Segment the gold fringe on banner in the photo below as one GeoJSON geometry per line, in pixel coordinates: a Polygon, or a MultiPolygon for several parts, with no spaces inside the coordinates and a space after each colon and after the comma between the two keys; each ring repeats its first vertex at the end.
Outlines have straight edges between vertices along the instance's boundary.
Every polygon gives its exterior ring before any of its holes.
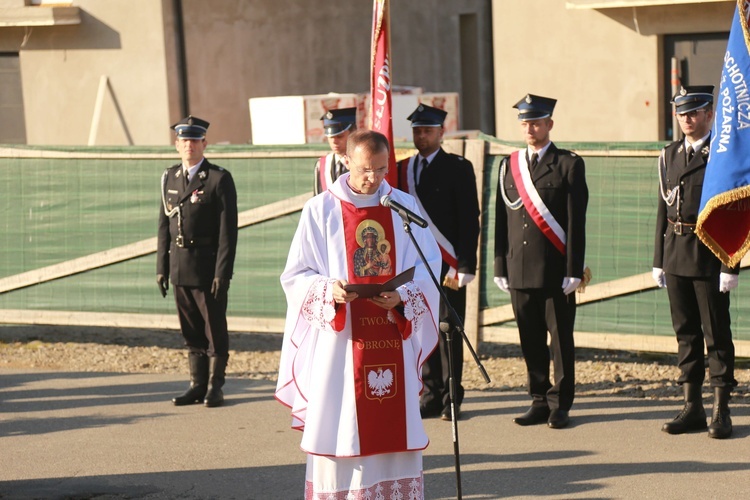
{"type": "Polygon", "coordinates": [[[718,209],[727,204],[750,198],[750,186],[744,186],[720,194],[711,198],[698,216],[695,232],[703,243],[728,267],[734,267],[739,264],[742,258],[750,249],[750,234],[746,235],[744,241],[738,250],[731,256],[722,248],[704,228],[703,226],[714,210],[718,209]]]}

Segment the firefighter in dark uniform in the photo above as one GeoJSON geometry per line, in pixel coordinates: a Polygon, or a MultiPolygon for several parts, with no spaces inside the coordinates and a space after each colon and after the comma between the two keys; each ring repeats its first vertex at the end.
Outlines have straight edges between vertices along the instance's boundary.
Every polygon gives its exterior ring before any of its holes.
{"type": "Polygon", "coordinates": [[[348,170],[343,158],[346,154],[346,148],[348,137],[356,128],[356,107],[330,110],[320,118],[323,122],[324,132],[332,152],[321,158],[317,161],[314,170],[314,194],[316,195],[326,190],[337,178],[348,170]]]}
{"type": "Polygon", "coordinates": [[[554,123],[551,117],[556,103],[554,99],[529,94],[515,104],[527,147],[513,153],[501,161],[496,204],[494,281],[502,291],[509,293],[519,333],[521,346],[527,368],[528,388],[532,403],[528,411],[513,421],[522,426],[546,423],[551,428],[557,429],[567,427],[575,390],[574,358],[575,352],[573,335],[576,309],[575,292],[584,276],[585,228],[588,193],[583,159],[574,153],[556,147],[549,136],[554,123]],[[554,368],[554,385],[550,381],[550,349],[554,368]],[[551,339],[547,346],[547,332],[551,339]]]}
{"type": "MultiPolygon", "coordinates": [[[[443,254],[442,274],[437,277],[441,282],[448,300],[462,321],[465,315],[466,295],[466,286],[476,276],[478,239],[480,230],[479,216],[480,212],[474,170],[471,162],[462,157],[445,152],[441,146],[444,130],[443,125],[447,111],[421,104],[408,118],[412,123],[413,140],[418,154],[399,163],[399,188],[410,193],[417,199],[420,210],[427,220],[443,254]]],[[[460,332],[452,332],[450,347],[445,335],[442,331],[439,345],[424,365],[422,374],[425,390],[421,396],[420,409],[422,416],[426,418],[439,416],[444,420],[452,420],[449,381],[448,349],[451,349],[454,366],[456,389],[456,419],[460,414],[460,406],[463,400],[464,390],[461,384],[463,364],[463,338],[460,332]]],[[[439,315],[441,322],[449,322],[450,318],[446,305],[441,302],[439,315]]]]}
{"type": "Polygon", "coordinates": [[[226,313],[228,292],[235,258],[238,228],[237,197],[234,182],[229,172],[205,159],[203,153],[207,143],[205,137],[209,123],[196,117],[189,116],[171,127],[176,131],[175,146],[183,161],[164,172],[161,182],[162,201],[158,224],[157,283],[163,297],[167,296],[168,282],[172,282],[182,335],[189,350],[190,387],[185,393],[173,399],[173,403],[178,406],[202,402],[207,407],[220,406],[224,400],[222,390],[229,353],[226,313]]]}
{"type": "Polygon", "coordinates": [[[682,385],[685,405],[675,419],[663,425],[662,430],[673,435],[696,430],[705,430],[707,426],[701,391],[705,376],[704,341],[707,349],[710,382],[714,395],[714,408],[708,435],[714,438],[726,438],[731,435],[732,425],[728,403],[732,389],[737,383],[734,377],[735,352],[730,325],[730,291],[738,285],[738,268],[726,268],[694,232],[699,210],[703,183],[710,147],[710,133],[713,116],[713,86],[683,87],[673,100],[680,127],[685,136],[683,140],[671,143],[662,150],[659,160],[660,195],[658,201],[653,276],[658,286],[667,288],[673,325],[678,343],[678,366],[681,372],[677,382],[682,385]]]}

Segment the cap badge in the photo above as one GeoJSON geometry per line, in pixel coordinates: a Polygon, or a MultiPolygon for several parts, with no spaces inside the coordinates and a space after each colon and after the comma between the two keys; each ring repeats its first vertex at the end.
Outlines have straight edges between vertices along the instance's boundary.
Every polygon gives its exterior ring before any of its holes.
{"type": "Polygon", "coordinates": [[[680,91],[680,95],[684,96],[687,95],[687,91],[683,86],[680,91]]]}
{"type": "Polygon", "coordinates": [[[424,111],[424,106],[421,104],[420,104],[417,109],[420,112],[424,111]]]}
{"type": "Polygon", "coordinates": [[[333,117],[333,113],[330,111],[328,111],[325,116],[326,116],[327,119],[332,119],[333,117]]]}
{"type": "Polygon", "coordinates": [[[532,99],[530,95],[527,94],[526,99],[525,97],[525,101],[527,104],[531,104],[532,103],[532,99]]]}

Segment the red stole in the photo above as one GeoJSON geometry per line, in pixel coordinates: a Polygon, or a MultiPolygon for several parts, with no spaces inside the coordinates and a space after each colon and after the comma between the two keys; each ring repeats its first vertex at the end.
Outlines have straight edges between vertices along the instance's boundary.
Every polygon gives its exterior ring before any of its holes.
{"type": "MultiPolygon", "coordinates": [[[[397,326],[388,320],[388,312],[364,298],[350,302],[352,333],[353,367],[355,383],[355,394],[360,444],[360,456],[405,451],[407,447],[406,406],[404,395],[404,370],[402,338],[397,326]]],[[[396,275],[396,252],[392,213],[389,208],[381,206],[358,208],[348,202],[341,202],[342,209],[350,283],[382,283],[396,275]]]]}

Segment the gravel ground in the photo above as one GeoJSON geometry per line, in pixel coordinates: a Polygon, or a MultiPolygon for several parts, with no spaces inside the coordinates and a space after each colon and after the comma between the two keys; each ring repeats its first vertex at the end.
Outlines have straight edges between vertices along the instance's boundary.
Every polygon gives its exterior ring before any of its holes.
{"type": "MultiPolygon", "coordinates": [[[[2,326],[0,330],[0,368],[57,370],[82,372],[181,373],[187,375],[187,355],[178,332],[85,327],[2,326]]],[[[675,355],[587,349],[577,349],[576,375],[577,395],[612,395],[656,399],[681,399],[681,391],[674,381],[678,378],[675,355]]],[[[522,356],[518,345],[487,343],[480,345],[478,355],[492,381],[486,384],[472,360],[464,364],[464,387],[469,390],[525,391],[526,375],[522,356]]],[[[275,381],[281,345],[281,334],[231,333],[230,338],[230,359],[227,375],[233,377],[275,381]]],[[[750,404],[750,360],[738,360],[735,376],[739,383],[733,397],[734,403],[750,404]]],[[[704,395],[710,394],[710,388],[704,387],[704,395]]]]}

